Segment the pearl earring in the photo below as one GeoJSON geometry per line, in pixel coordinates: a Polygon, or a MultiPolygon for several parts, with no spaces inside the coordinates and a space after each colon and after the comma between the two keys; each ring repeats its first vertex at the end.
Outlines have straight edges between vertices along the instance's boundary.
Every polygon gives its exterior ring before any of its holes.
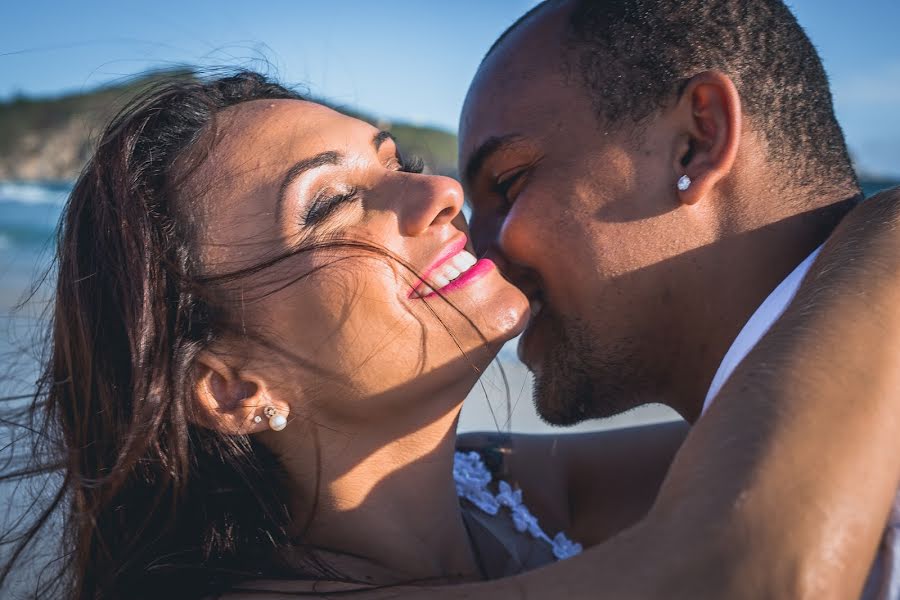
{"type": "Polygon", "coordinates": [[[682,175],[677,182],[677,187],[679,191],[686,191],[690,186],[692,182],[690,178],[686,175],[682,175]]]}
{"type": "Polygon", "coordinates": [[[285,416],[277,413],[277,411],[274,406],[269,405],[264,408],[264,415],[269,418],[269,428],[275,431],[281,431],[286,427],[287,421],[285,416]]]}

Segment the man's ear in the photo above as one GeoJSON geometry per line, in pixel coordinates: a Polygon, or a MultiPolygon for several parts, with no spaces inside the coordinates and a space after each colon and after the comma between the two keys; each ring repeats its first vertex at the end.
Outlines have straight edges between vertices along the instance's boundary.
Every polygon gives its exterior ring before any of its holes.
{"type": "Polygon", "coordinates": [[[741,133],[742,117],[739,94],[734,84],[728,76],[719,71],[709,70],[695,75],[687,82],[676,104],[676,118],[682,133],[677,143],[674,160],[672,185],[683,204],[692,205],[703,199],[732,168],[736,157],[741,133]],[[690,179],[681,181],[682,185],[677,184],[683,175],[690,179]]]}
{"type": "Polygon", "coordinates": [[[268,430],[268,418],[264,412],[267,406],[272,406],[278,414],[287,416],[291,408],[283,402],[274,400],[269,396],[267,388],[263,381],[246,373],[241,373],[229,366],[219,357],[208,351],[203,351],[197,359],[193,388],[195,404],[195,420],[202,426],[232,435],[255,433],[268,430]]]}

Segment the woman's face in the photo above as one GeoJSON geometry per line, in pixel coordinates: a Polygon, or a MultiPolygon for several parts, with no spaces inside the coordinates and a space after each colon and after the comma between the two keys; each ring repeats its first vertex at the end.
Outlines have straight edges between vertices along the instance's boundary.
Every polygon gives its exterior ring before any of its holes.
{"type": "Polygon", "coordinates": [[[248,102],[221,112],[211,151],[191,174],[184,195],[197,227],[200,257],[207,271],[218,275],[249,267],[302,245],[322,243],[333,237],[377,245],[414,268],[415,274],[395,260],[364,249],[333,247],[300,253],[255,275],[226,284],[230,320],[249,336],[232,339],[234,368],[253,373],[301,415],[305,409],[344,421],[365,420],[395,404],[394,418],[418,403],[423,405],[440,390],[458,390],[460,400],[503,343],[521,332],[528,315],[528,301],[488,260],[474,261],[461,216],[462,190],[454,179],[404,171],[394,139],[372,126],[309,101],[279,100],[248,102]],[[453,307],[424,286],[440,290],[453,307]]]}

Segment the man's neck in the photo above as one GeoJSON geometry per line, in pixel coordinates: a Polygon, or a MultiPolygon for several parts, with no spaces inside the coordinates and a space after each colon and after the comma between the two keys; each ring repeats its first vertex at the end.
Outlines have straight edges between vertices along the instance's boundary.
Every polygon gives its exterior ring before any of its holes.
{"type": "Polygon", "coordinates": [[[791,271],[828,238],[840,221],[861,198],[853,197],[804,212],[785,216],[737,234],[727,235],[707,250],[702,276],[706,284],[698,288],[704,290],[703,298],[698,298],[695,315],[689,321],[695,324],[693,334],[684,335],[685,344],[680,355],[684,357],[675,371],[670,404],[690,423],[699,417],[706,392],[723,358],[740,331],[763,301],[791,271]]]}

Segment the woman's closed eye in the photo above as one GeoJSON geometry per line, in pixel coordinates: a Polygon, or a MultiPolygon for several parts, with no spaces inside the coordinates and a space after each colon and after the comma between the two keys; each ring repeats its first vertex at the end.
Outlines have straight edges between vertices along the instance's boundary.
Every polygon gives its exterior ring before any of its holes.
{"type": "Polygon", "coordinates": [[[339,208],[346,204],[354,202],[359,199],[359,188],[352,186],[339,193],[334,193],[334,190],[328,190],[318,194],[309,207],[304,216],[304,226],[312,226],[321,223],[335,212],[339,208]]]}
{"type": "MultiPolygon", "coordinates": [[[[351,186],[336,194],[332,188],[322,192],[316,196],[305,213],[303,220],[303,226],[313,226],[321,223],[331,216],[340,208],[360,200],[360,189],[356,186],[351,186]]],[[[398,154],[390,160],[390,164],[386,165],[389,169],[401,172],[418,174],[424,171],[424,162],[419,157],[413,156],[407,159],[398,154]]]]}

